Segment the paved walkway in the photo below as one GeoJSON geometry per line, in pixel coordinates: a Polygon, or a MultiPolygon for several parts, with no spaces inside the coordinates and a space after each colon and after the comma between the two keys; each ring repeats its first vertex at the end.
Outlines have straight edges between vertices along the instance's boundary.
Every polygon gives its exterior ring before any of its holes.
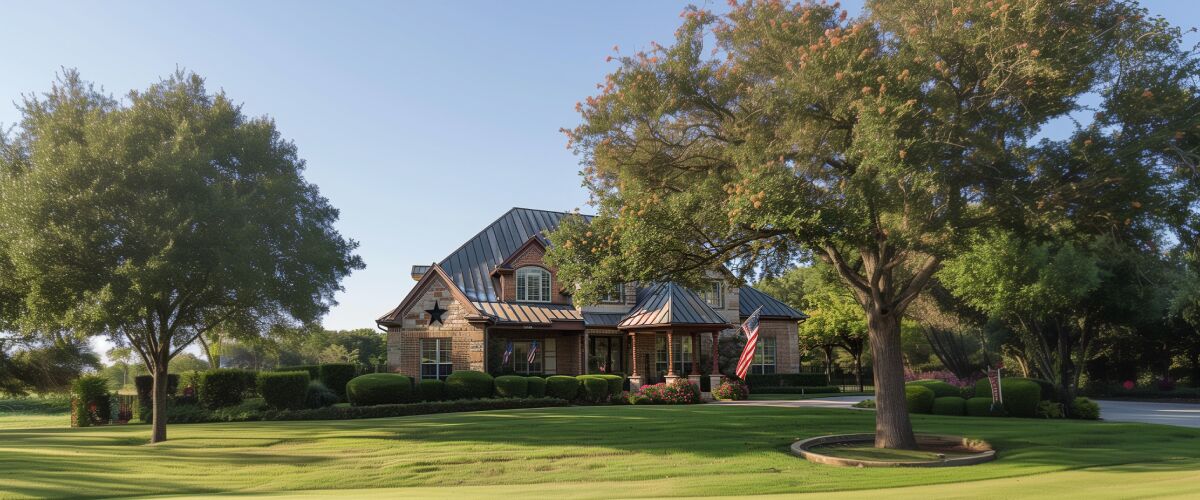
{"type": "MultiPolygon", "coordinates": [[[[1119,401],[1099,400],[1103,421],[1150,423],[1200,428],[1200,404],[1161,403],[1132,401],[1119,401]]],[[[805,408],[836,408],[855,409],[851,405],[869,397],[863,396],[837,396],[827,398],[800,400],[756,400],[725,402],[716,402],[710,404],[805,408]]]]}

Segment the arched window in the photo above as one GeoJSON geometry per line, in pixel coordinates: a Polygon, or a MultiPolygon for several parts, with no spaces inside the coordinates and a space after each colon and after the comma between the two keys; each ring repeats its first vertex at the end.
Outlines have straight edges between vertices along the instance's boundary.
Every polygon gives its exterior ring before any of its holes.
{"type": "Polygon", "coordinates": [[[539,302],[551,302],[551,274],[546,270],[542,268],[534,266],[529,266],[517,269],[516,274],[516,300],[520,301],[539,302]]]}

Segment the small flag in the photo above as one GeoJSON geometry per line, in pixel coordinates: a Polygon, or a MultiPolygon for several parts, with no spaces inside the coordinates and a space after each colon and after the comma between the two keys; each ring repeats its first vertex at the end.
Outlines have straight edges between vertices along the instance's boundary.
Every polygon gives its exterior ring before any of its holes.
{"type": "Polygon", "coordinates": [[[537,358],[538,350],[538,342],[535,340],[531,341],[531,345],[529,354],[527,358],[527,363],[531,365],[534,363],[537,358]]]}
{"type": "Polygon", "coordinates": [[[503,355],[502,365],[508,365],[509,362],[512,356],[514,347],[512,342],[509,341],[503,355]]]}
{"type": "Polygon", "coordinates": [[[747,342],[737,364],[736,371],[736,376],[740,379],[745,380],[746,376],[753,361],[758,339],[761,305],[741,326],[742,331],[746,333],[747,337],[747,342]]]}

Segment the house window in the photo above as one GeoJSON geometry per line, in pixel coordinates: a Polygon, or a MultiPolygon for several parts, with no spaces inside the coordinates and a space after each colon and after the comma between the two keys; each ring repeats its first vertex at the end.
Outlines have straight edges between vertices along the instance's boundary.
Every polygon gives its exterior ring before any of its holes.
{"type": "Polygon", "coordinates": [[[623,372],[624,346],[624,337],[591,336],[589,340],[589,363],[588,372],[593,373],[606,373],[623,372]]]}
{"type": "Polygon", "coordinates": [[[520,268],[516,272],[516,300],[520,301],[537,302],[551,302],[551,274],[546,270],[542,268],[534,266],[520,268]]]}
{"type": "Polygon", "coordinates": [[[711,281],[708,289],[700,290],[699,293],[708,305],[718,309],[724,307],[724,282],[715,280],[711,281]]]}
{"type": "MultiPolygon", "coordinates": [[[[510,341],[512,348],[512,353],[506,363],[502,353],[500,372],[504,373],[535,374],[556,374],[556,343],[554,337],[545,339],[515,340],[510,341]],[[530,359],[530,353],[537,345],[531,363],[530,359]]],[[[509,349],[506,344],[505,349],[509,349]]]]}
{"type": "Polygon", "coordinates": [[[624,284],[619,283],[606,290],[601,299],[602,302],[611,303],[624,303],[624,284]]]}
{"type": "Polygon", "coordinates": [[[450,358],[451,348],[451,340],[447,338],[429,338],[420,340],[421,354],[421,379],[433,379],[444,380],[453,372],[453,365],[450,358]]]}
{"type": "MultiPolygon", "coordinates": [[[[691,341],[690,337],[681,337],[677,336],[673,338],[672,347],[674,359],[674,370],[676,374],[688,374],[691,370],[691,364],[693,360],[691,341]]],[[[667,350],[666,351],[667,340],[665,336],[656,336],[656,371],[661,377],[666,374],[669,361],[667,350]]]]}
{"type": "Polygon", "coordinates": [[[755,352],[751,367],[751,374],[774,374],[776,366],[776,339],[773,337],[760,337],[755,352]]]}

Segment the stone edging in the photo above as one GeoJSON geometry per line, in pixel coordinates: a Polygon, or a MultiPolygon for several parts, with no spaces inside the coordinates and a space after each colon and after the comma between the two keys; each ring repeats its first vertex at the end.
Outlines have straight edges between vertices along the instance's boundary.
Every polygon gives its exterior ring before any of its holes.
{"type": "Polygon", "coordinates": [[[848,459],[824,455],[810,450],[810,448],[834,443],[873,442],[875,435],[865,434],[852,434],[821,436],[798,441],[792,444],[790,448],[791,453],[812,462],[838,466],[865,467],[947,467],[973,465],[988,462],[994,460],[996,453],[987,442],[955,436],[941,435],[917,435],[918,443],[947,443],[960,444],[979,452],[972,455],[926,461],[883,461],[848,459]]]}

